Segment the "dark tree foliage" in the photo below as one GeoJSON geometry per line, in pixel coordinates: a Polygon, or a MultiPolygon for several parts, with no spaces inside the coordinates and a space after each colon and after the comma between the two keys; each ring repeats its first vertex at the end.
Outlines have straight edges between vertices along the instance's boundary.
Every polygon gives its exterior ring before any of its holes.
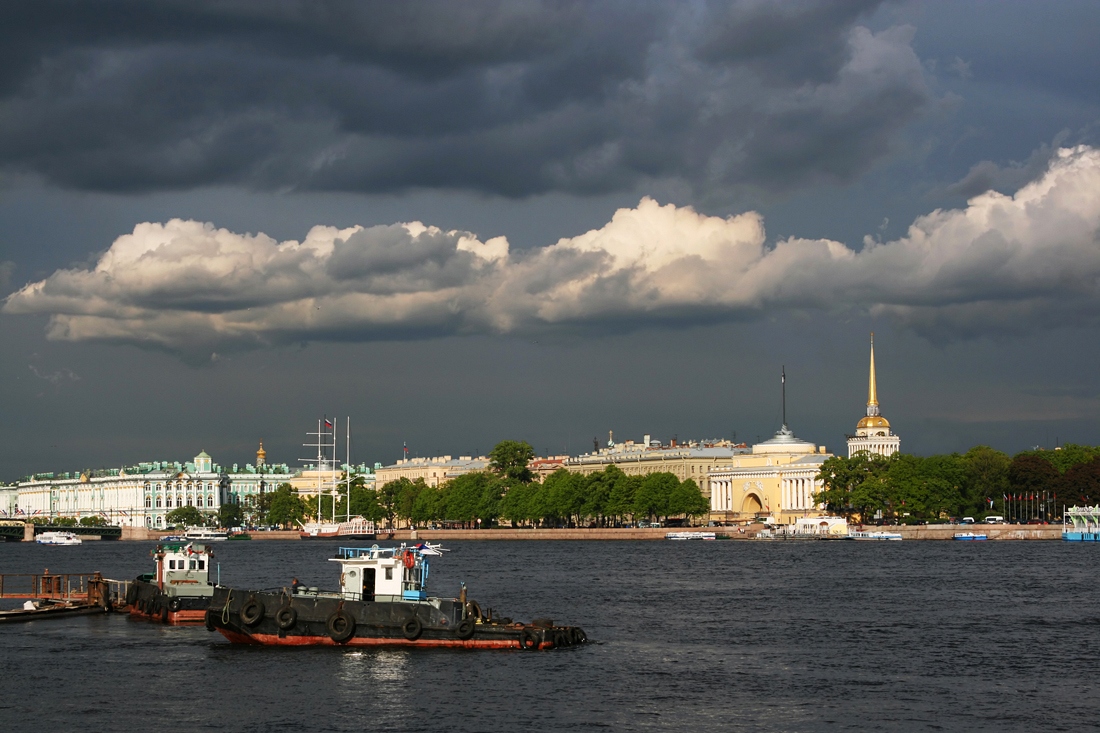
{"type": "Polygon", "coordinates": [[[416,494],[406,512],[404,502],[399,502],[397,517],[416,525],[441,522],[449,525],[491,527],[503,518],[515,526],[613,526],[638,519],[698,516],[705,515],[709,509],[709,503],[693,480],[681,482],[671,473],[657,473],[642,477],[628,476],[614,465],[588,476],[558,469],[541,484],[511,480],[494,472],[473,472],[455,478],[437,488],[408,483],[416,488],[416,494]]]}
{"type": "Polygon", "coordinates": [[[534,477],[527,466],[534,457],[534,451],[531,445],[524,441],[515,441],[507,440],[497,444],[489,455],[490,460],[489,467],[490,471],[510,480],[525,483],[529,483],[534,477]]]}

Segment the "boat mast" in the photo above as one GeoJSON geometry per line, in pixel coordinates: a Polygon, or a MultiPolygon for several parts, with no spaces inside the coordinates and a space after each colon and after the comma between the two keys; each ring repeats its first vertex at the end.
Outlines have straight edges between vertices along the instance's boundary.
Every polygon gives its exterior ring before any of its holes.
{"type": "Polygon", "coordinates": [[[346,473],[347,500],[346,511],[346,521],[350,522],[350,492],[351,484],[350,437],[350,416],[348,416],[346,426],[346,451],[345,456],[347,464],[346,473]]]}

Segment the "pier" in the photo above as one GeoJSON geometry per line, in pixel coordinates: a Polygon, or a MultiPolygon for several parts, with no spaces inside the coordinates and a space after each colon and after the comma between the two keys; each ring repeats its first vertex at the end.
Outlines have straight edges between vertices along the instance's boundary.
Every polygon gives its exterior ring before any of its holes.
{"type": "Polygon", "coordinates": [[[40,574],[0,574],[0,600],[24,600],[24,605],[19,608],[0,610],[0,623],[28,621],[62,616],[95,613],[105,613],[126,608],[125,598],[129,582],[104,578],[100,572],[86,573],[51,573],[46,569],[40,574]]]}

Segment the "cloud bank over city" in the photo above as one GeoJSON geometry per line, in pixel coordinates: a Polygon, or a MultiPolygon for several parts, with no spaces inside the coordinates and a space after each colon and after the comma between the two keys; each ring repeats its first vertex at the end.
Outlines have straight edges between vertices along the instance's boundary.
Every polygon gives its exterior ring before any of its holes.
{"type": "Polygon", "coordinates": [[[277,241],[263,234],[240,234],[192,220],[141,224],[111,244],[91,269],[63,269],[8,296],[3,312],[48,314],[50,339],[126,343],[170,350],[193,358],[210,353],[307,341],[367,341],[472,334],[536,334],[545,329],[603,332],[710,318],[742,321],[783,310],[875,311],[931,339],[948,340],[995,332],[1022,332],[1054,324],[1094,325],[1100,310],[1100,150],[1081,146],[1058,150],[1045,172],[1010,196],[992,191],[973,197],[963,209],[935,211],[916,220],[901,239],[879,242],[868,238],[859,249],[828,239],[789,238],[769,244],[762,217],[754,211],[721,219],[645,198],[633,209],[620,209],[604,227],[536,249],[512,251],[504,236],[483,240],[471,232],[447,231],[418,222],[355,228],[313,227],[303,241],[277,241]]]}
{"type": "Polygon", "coordinates": [[[131,192],[221,184],[259,189],[380,192],[416,188],[469,190],[515,198],[557,190],[576,194],[633,189],[655,179],[669,179],[702,193],[738,185],[780,191],[819,181],[851,181],[890,151],[895,134],[936,100],[912,44],[914,28],[902,24],[874,31],[859,21],[881,4],[874,0],[782,3],[550,2],[404,2],[158,3],[121,1],[92,7],[47,0],[0,12],[0,171],[73,189],[131,192]]]}

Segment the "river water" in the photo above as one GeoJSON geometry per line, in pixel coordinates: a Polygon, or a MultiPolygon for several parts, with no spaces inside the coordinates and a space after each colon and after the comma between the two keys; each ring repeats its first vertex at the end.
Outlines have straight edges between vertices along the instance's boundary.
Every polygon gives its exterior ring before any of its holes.
{"type": "MultiPolygon", "coordinates": [[[[201,627],[167,627],[129,620],[120,614],[0,626],[0,729],[9,730],[423,731],[611,730],[615,731],[818,730],[1080,730],[1097,726],[1100,711],[1100,545],[1047,542],[449,542],[452,552],[433,561],[430,589],[437,595],[457,595],[459,581],[468,583],[471,598],[514,618],[551,617],[555,622],[582,626],[595,643],[574,649],[535,653],[518,651],[291,649],[234,646],[201,627]]],[[[222,583],[247,587],[282,586],[295,575],[307,584],[334,588],[338,574],[332,542],[240,542],[216,546],[222,583]]],[[[75,548],[0,543],[0,572],[101,572],[124,579],[151,569],[151,543],[89,542],[75,548]]]]}

